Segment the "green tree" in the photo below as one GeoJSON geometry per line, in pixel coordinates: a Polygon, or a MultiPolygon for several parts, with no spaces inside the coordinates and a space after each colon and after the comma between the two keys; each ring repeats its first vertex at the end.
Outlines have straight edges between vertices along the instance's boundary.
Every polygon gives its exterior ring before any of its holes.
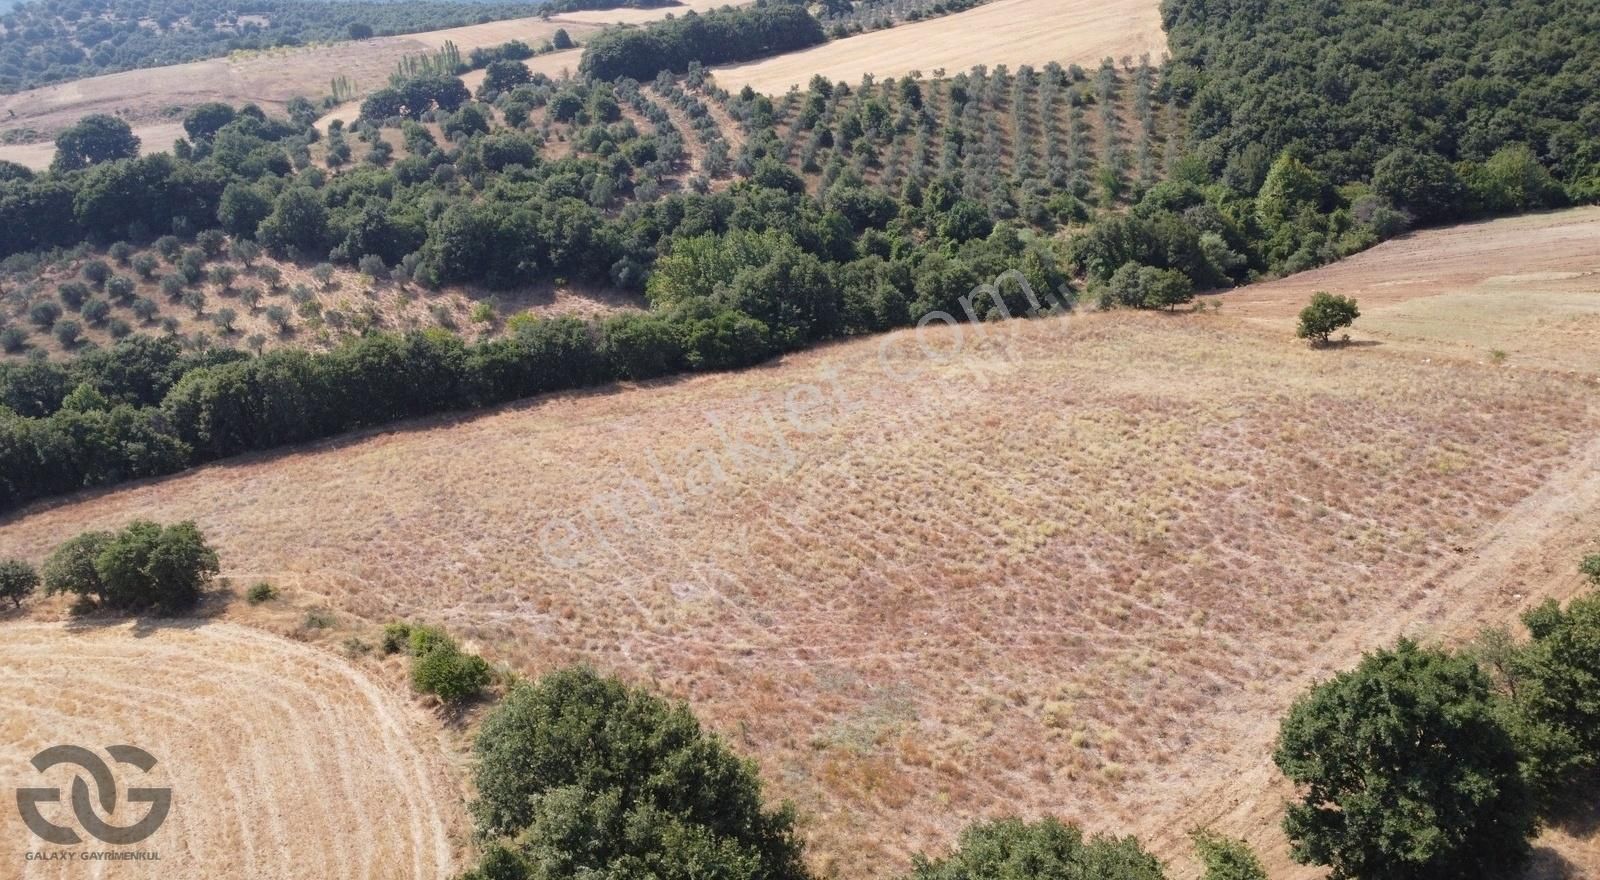
{"type": "Polygon", "coordinates": [[[1519,754],[1496,705],[1488,678],[1471,660],[1424,648],[1403,639],[1395,648],[1368,655],[1356,669],[1317,686],[1298,700],[1283,721],[1273,760],[1301,792],[1289,805],[1284,825],[1297,862],[1330,866],[1333,880],[1424,880],[1428,878],[1504,876],[1524,863],[1535,826],[1532,799],[1519,770],[1519,754]]]}
{"type": "Polygon", "coordinates": [[[484,79],[479,90],[480,95],[507,91],[530,81],[532,77],[530,70],[524,63],[514,60],[496,60],[487,66],[484,79]]]}
{"type": "Polygon", "coordinates": [[[92,531],[82,533],[58,546],[45,561],[42,572],[46,594],[71,593],[83,598],[91,598],[104,603],[107,599],[107,592],[96,566],[96,561],[101,552],[114,536],[109,532],[92,531]]]}
{"type": "Polygon", "coordinates": [[[329,229],[327,209],[316,191],[307,186],[292,186],[279,195],[270,214],[258,225],[257,236],[261,243],[270,249],[279,250],[292,248],[309,255],[326,256],[329,229]]]}
{"type": "Polygon", "coordinates": [[[132,610],[156,608],[166,611],[181,611],[193,606],[212,577],[219,569],[217,554],[207,544],[195,524],[189,521],[163,527],[152,521],[133,521],[105,543],[95,560],[94,565],[104,589],[104,599],[110,606],[132,610]]]}
{"type": "Polygon", "coordinates": [[[222,194],[217,216],[224,229],[236,236],[254,236],[260,223],[272,213],[274,206],[269,196],[255,186],[239,181],[228,183],[222,194]]]}
{"type": "Polygon", "coordinates": [[[1050,818],[1031,823],[1015,818],[1007,818],[971,826],[961,833],[958,851],[945,858],[931,861],[919,856],[908,880],[1112,880],[1161,880],[1164,876],[1159,860],[1144,850],[1134,837],[1095,836],[1087,839],[1079,828],[1050,818]]]}
{"type": "Polygon", "coordinates": [[[1592,593],[1573,599],[1564,610],[1552,599],[1522,616],[1532,638],[1530,642],[1512,655],[1509,666],[1515,685],[1512,696],[1529,742],[1524,746],[1528,777],[1548,800],[1559,798],[1580,772],[1600,765],[1600,594],[1592,593]]]}
{"type": "Polygon", "coordinates": [[[1462,213],[1465,189],[1453,166],[1435,153],[1405,148],[1394,151],[1374,165],[1372,183],[1375,191],[1423,222],[1440,222],[1456,218],[1462,213]]]}
{"type": "Polygon", "coordinates": [[[1270,231],[1294,220],[1306,209],[1316,210],[1320,208],[1327,186],[1327,180],[1297,159],[1285,153],[1272,165],[1257,197],[1257,211],[1263,225],[1270,231]]]}
{"type": "Polygon", "coordinates": [[[222,102],[207,102],[199,105],[190,110],[183,119],[183,127],[189,138],[196,141],[210,141],[219,130],[234,120],[235,112],[232,106],[222,102]]]}
{"type": "Polygon", "coordinates": [[[735,757],[717,737],[703,731],[688,710],[585,669],[565,669],[515,687],[486,719],[475,743],[478,798],[472,808],[480,832],[488,838],[509,838],[537,876],[630,875],[687,880],[713,870],[717,876],[802,880],[807,876],[789,808],[769,812],[763,805],[754,765],[735,757]]]}
{"type": "Polygon", "coordinates": [[[1120,306],[1144,309],[1169,308],[1192,301],[1194,297],[1193,283],[1181,272],[1171,269],[1160,269],[1130,262],[1125,264],[1114,273],[1108,283],[1108,293],[1113,303],[1120,306]]]}
{"type": "Polygon", "coordinates": [[[13,602],[14,608],[20,608],[22,602],[35,592],[40,582],[39,574],[27,562],[16,559],[7,559],[0,562],[0,599],[8,599],[13,602]]]}
{"type": "Polygon", "coordinates": [[[1315,292],[1309,303],[1300,313],[1296,337],[1310,340],[1313,345],[1326,345],[1334,331],[1350,326],[1361,315],[1354,299],[1325,292],[1315,292]]]}
{"type": "Polygon", "coordinates": [[[138,156],[140,141],[125,121],[106,114],[95,114],[86,117],[60,133],[56,139],[56,153],[52,166],[55,171],[73,171],[98,163],[138,156]]]}

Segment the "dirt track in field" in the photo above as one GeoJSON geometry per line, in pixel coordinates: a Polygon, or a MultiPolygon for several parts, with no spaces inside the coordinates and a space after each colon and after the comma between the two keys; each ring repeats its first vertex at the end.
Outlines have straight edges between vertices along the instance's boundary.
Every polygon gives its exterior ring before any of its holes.
{"type": "MultiPolygon", "coordinates": [[[[107,822],[131,826],[148,808],[125,800],[127,786],[171,788],[173,805],[166,821],[146,842],[122,847],[51,845],[32,837],[12,806],[0,811],[0,875],[23,878],[79,878],[91,876],[185,880],[229,876],[316,878],[442,878],[454,874],[465,827],[463,801],[444,767],[436,723],[416,705],[330,653],[238,625],[216,622],[68,624],[0,621],[0,784],[8,793],[19,786],[70,789],[75,770],[63,765],[39,775],[28,762],[40,750],[63,743],[96,750],[118,776],[119,803],[107,822]],[[80,852],[112,848],[157,851],[160,862],[118,862],[99,874],[83,863],[24,861],[24,851],[80,852]],[[109,761],[105,746],[131,743],[150,753],[159,763],[148,773],[109,761]]],[[[43,805],[44,819],[79,829],[68,803],[43,805]]]]}

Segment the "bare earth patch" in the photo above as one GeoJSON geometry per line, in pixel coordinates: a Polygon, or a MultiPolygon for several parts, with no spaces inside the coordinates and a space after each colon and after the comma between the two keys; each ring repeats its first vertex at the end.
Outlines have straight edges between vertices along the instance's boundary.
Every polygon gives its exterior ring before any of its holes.
{"type": "Polygon", "coordinates": [[[1157,64],[1167,49],[1157,3],[1143,0],[995,0],[968,11],[852,37],[753,63],[714,69],[717,84],[734,92],[747,85],[761,92],[779,95],[819,74],[835,82],[858,83],[864,74],[897,78],[917,70],[929,75],[941,67],[951,74],[979,65],[1017,67],[1024,64],[1040,67],[1050,62],[1096,66],[1104,57],[1136,59],[1147,52],[1157,64]]]}
{"type": "MultiPolygon", "coordinates": [[[[27,762],[45,747],[73,743],[98,752],[124,742],[145,749],[159,762],[149,773],[112,763],[119,782],[117,813],[102,817],[117,825],[132,825],[149,808],[125,800],[127,786],[170,787],[173,803],[167,820],[149,840],[125,848],[90,844],[68,850],[137,849],[157,851],[160,862],[119,862],[105,877],[209,878],[224,875],[309,878],[445,877],[454,873],[465,828],[463,803],[443,764],[436,723],[414,704],[376,684],[368,675],[329,653],[245,627],[194,621],[154,625],[7,622],[0,626],[0,787],[70,787],[74,768],[58,767],[38,775],[27,762]]],[[[69,862],[24,862],[25,850],[60,851],[30,835],[15,809],[0,810],[0,869],[7,877],[89,877],[88,866],[69,862]]],[[[42,805],[45,818],[65,827],[78,827],[68,803],[42,805]]]]}

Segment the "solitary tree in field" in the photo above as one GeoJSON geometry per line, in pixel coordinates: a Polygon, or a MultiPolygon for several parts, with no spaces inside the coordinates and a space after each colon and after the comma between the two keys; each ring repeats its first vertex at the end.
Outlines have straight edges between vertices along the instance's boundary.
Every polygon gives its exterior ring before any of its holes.
{"type": "Polygon", "coordinates": [[[31,565],[21,560],[9,559],[0,562],[0,599],[10,599],[16,608],[20,608],[21,603],[37,589],[41,578],[31,565]]]}
{"type": "Polygon", "coordinates": [[[1425,878],[1513,876],[1529,852],[1528,840],[1535,828],[1533,801],[1518,764],[1520,755],[1496,705],[1487,676],[1470,659],[1430,650],[1403,639],[1395,648],[1368,655],[1356,669],[1317,686],[1297,701],[1283,722],[1273,760],[1300,791],[1290,804],[1283,824],[1298,862],[1330,866],[1333,880],[1421,880],[1425,878]]]}
{"type": "Polygon", "coordinates": [[[1355,299],[1325,292],[1313,293],[1310,303],[1300,312],[1297,333],[1298,338],[1310,340],[1313,346],[1326,346],[1333,332],[1351,325],[1360,315],[1355,299]]]}

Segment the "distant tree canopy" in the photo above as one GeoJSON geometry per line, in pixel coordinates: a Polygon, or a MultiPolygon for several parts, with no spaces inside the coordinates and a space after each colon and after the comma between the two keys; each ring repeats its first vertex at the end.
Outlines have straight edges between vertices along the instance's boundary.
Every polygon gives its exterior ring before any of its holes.
{"type": "Polygon", "coordinates": [[[763,6],[726,9],[700,14],[691,11],[679,18],[639,27],[610,28],[588,40],[579,68],[583,73],[605,81],[626,77],[647,82],[663,70],[682,72],[694,61],[706,66],[752,59],[808,47],[827,41],[821,25],[802,5],[774,4],[763,6]]]}
{"type": "Polygon", "coordinates": [[[1162,10],[1175,60],[1165,86],[1189,101],[1194,153],[1214,171],[1243,179],[1252,149],[1274,155],[1289,148],[1335,182],[1368,181],[1381,160],[1402,153],[1384,169],[1384,188],[1427,220],[1454,217],[1454,189],[1439,162],[1481,165],[1504,148],[1523,145],[1556,179],[1588,197],[1600,194],[1600,35],[1591,6],[1530,0],[1401,0],[1383,3],[1249,2],[1245,0],[1164,0],[1162,10]]]}
{"type": "Polygon", "coordinates": [[[62,171],[79,170],[98,163],[137,156],[140,142],[125,121],[106,114],[95,114],[84,118],[58,135],[56,139],[56,154],[51,170],[62,171]]]}
{"type": "Polygon", "coordinates": [[[186,0],[77,0],[69,4],[35,0],[18,4],[0,18],[0,93],[19,91],[45,84],[115,72],[222,56],[231,52],[366,38],[375,35],[403,34],[527,16],[534,5],[529,2],[489,2],[482,0],[253,0],[237,7],[202,7],[186,0]]]}

